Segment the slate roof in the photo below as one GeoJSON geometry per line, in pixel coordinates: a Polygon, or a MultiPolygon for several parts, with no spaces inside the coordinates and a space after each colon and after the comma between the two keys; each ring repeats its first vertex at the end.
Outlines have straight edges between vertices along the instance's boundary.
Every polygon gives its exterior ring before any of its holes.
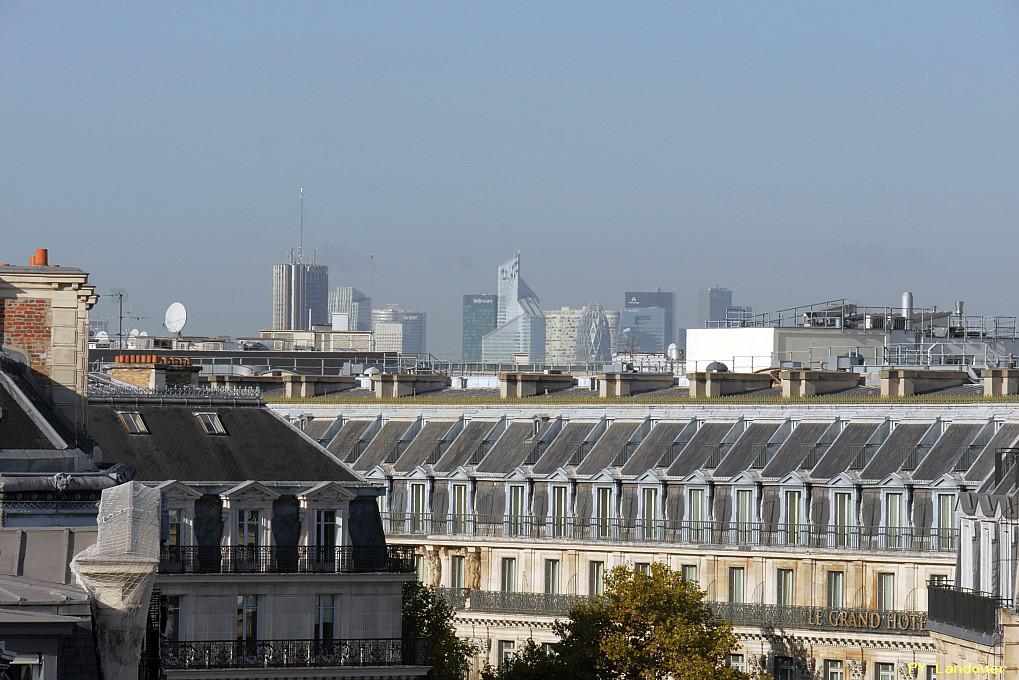
{"type": "Polygon", "coordinates": [[[54,446],[47,437],[36,425],[14,397],[1,382],[0,384],[0,408],[2,412],[0,416],[0,450],[15,449],[54,450],[54,446]]]}
{"type": "Polygon", "coordinates": [[[262,480],[269,481],[358,481],[353,473],[283,419],[264,406],[220,404],[200,406],[143,403],[91,403],[88,412],[88,431],[101,451],[99,465],[105,467],[120,463],[131,465],[137,472],[135,478],[140,481],[180,480],[185,482],[262,480]],[[116,411],[121,411],[138,411],[144,420],[150,434],[129,434],[116,411]],[[226,431],[224,435],[208,435],[195,415],[196,412],[217,413],[226,431]]]}

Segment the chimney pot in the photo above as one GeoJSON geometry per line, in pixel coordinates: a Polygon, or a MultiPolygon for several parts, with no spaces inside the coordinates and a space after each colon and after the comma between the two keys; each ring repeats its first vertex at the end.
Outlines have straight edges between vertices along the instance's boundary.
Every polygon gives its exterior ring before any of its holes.
{"type": "Polygon", "coordinates": [[[48,249],[44,248],[37,248],[34,255],[32,259],[32,264],[38,266],[48,266],[48,249]]]}

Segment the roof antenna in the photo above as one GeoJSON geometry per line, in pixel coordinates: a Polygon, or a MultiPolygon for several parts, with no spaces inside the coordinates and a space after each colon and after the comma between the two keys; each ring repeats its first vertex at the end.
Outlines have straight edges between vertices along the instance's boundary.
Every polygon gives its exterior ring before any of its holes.
{"type": "Polygon", "coordinates": [[[300,213],[299,228],[299,239],[298,262],[303,264],[303,185],[299,190],[300,213]]]}

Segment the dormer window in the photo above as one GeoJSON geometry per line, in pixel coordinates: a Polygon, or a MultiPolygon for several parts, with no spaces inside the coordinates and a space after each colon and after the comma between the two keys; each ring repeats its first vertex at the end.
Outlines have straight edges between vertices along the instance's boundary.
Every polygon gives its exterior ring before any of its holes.
{"type": "Polygon", "coordinates": [[[148,428],[141,414],[136,411],[118,411],[117,414],[129,434],[140,435],[149,434],[148,428]]]}
{"type": "Polygon", "coordinates": [[[207,434],[212,435],[225,435],[226,431],[217,413],[213,412],[205,412],[203,413],[195,413],[195,415],[207,434]]]}

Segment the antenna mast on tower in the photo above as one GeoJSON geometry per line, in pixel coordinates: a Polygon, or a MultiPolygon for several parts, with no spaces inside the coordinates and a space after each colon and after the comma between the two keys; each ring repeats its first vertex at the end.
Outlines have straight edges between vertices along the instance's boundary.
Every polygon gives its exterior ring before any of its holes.
{"type": "Polygon", "coordinates": [[[298,262],[303,264],[303,185],[299,191],[300,214],[299,225],[299,239],[298,262]]]}

